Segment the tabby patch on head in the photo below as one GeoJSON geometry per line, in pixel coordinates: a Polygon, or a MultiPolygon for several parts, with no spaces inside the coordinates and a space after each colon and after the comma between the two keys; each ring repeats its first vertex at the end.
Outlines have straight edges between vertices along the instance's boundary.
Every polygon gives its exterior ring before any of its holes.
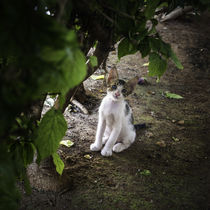
{"type": "Polygon", "coordinates": [[[109,76],[107,80],[107,92],[109,93],[111,92],[113,96],[113,99],[116,100],[123,99],[121,98],[126,97],[130,94],[131,94],[138,81],[138,77],[135,77],[130,80],[127,82],[118,78],[118,73],[116,68],[112,68],[109,73],[109,76]]]}
{"type": "Polygon", "coordinates": [[[126,88],[127,88],[126,83],[124,80],[119,79],[115,81],[114,81],[110,84],[108,86],[107,90],[110,91],[117,91],[121,92],[124,97],[126,97],[128,92],[126,88]]]}

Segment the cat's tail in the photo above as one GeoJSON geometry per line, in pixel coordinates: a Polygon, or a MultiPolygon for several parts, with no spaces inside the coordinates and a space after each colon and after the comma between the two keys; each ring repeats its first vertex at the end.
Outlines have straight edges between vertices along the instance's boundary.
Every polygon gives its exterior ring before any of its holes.
{"type": "Polygon", "coordinates": [[[140,123],[142,124],[135,124],[134,127],[136,131],[141,129],[146,128],[146,124],[144,123],[140,123]]]}

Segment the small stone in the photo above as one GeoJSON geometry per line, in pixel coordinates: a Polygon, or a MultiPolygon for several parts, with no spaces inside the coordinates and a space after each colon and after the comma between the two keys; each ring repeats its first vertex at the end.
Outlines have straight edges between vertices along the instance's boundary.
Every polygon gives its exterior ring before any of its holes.
{"type": "Polygon", "coordinates": [[[184,125],[185,121],[184,123],[184,120],[180,120],[176,123],[179,125],[184,125]]]}
{"type": "Polygon", "coordinates": [[[138,85],[143,85],[145,82],[146,81],[142,78],[139,78],[138,83],[138,85]]]}
{"type": "Polygon", "coordinates": [[[146,137],[150,138],[154,136],[155,135],[151,132],[148,132],[144,135],[146,135],[146,137]]]}
{"type": "Polygon", "coordinates": [[[166,145],[165,141],[162,140],[157,142],[156,141],[156,145],[160,146],[161,147],[166,147],[166,145]]]}

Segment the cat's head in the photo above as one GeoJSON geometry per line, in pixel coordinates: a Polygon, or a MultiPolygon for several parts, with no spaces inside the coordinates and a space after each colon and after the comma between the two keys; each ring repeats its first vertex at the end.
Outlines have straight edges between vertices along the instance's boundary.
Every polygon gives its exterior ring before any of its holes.
{"type": "Polygon", "coordinates": [[[130,94],[131,94],[135,87],[138,82],[138,78],[137,76],[131,79],[127,82],[126,82],[123,80],[119,79],[118,73],[116,68],[115,67],[110,70],[107,80],[107,93],[112,99],[112,100],[116,101],[124,99],[124,98],[130,94]]]}

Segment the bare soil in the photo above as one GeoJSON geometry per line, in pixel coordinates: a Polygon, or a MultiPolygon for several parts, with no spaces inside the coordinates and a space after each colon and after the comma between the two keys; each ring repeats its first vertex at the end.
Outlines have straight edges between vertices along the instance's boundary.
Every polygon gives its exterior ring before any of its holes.
{"type": "MultiPolygon", "coordinates": [[[[192,209],[205,210],[210,209],[210,108],[210,31],[210,14],[205,14],[200,17],[192,16],[185,16],[173,21],[158,25],[158,30],[165,41],[170,43],[184,66],[184,70],[178,70],[173,63],[169,63],[167,71],[158,84],[155,78],[147,76],[147,67],[142,67],[144,63],[148,62],[148,58],[142,59],[140,54],[126,56],[118,63],[115,50],[109,54],[108,66],[116,63],[121,78],[127,80],[138,74],[147,78],[148,84],[138,85],[133,94],[127,98],[133,110],[135,123],[146,123],[148,127],[139,132],[135,142],[130,148],[123,152],[108,158],[102,157],[99,152],[91,152],[89,148],[95,137],[97,122],[97,111],[101,100],[105,94],[102,80],[93,80],[89,78],[84,84],[89,96],[84,104],[89,111],[90,115],[85,115],[80,112],[71,112],[66,109],[65,116],[69,126],[64,139],[69,139],[75,143],[70,149],[62,145],[58,151],[65,163],[65,168],[62,176],[57,175],[51,160],[44,161],[39,168],[35,163],[29,167],[28,172],[32,188],[32,195],[27,195],[22,189],[22,198],[21,209],[52,210],[61,210],[66,209],[77,210],[100,209],[111,210],[120,209],[124,210],[135,209],[141,210],[156,209],[164,210],[173,209],[192,209]],[[165,90],[181,95],[183,99],[171,99],[164,97],[165,90]]],[[[98,70],[96,74],[102,74],[103,70],[98,70]]]]}

